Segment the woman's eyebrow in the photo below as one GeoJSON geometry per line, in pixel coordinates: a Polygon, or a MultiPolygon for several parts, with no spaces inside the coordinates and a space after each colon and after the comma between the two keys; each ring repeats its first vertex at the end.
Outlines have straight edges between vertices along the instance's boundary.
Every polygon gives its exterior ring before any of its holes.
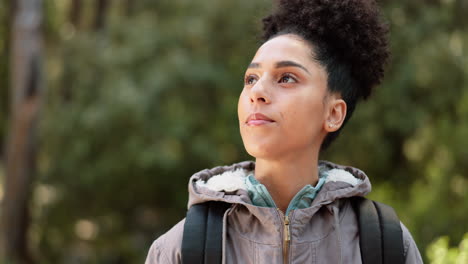
{"type": "Polygon", "coordinates": [[[302,69],[308,73],[310,74],[310,72],[302,65],[293,61],[281,61],[276,63],[276,68],[287,67],[297,67],[302,69]]]}
{"type": "MultiPolygon", "coordinates": [[[[289,67],[297,67],[302,69],[308,73],[310,74],[310,72],[302,65],[293,61],[278,61],[275,66],[276,68],[289,67]]],[[[253,62],[249,64],[248,68],[260,68],[262,64],[253,62]]]]}

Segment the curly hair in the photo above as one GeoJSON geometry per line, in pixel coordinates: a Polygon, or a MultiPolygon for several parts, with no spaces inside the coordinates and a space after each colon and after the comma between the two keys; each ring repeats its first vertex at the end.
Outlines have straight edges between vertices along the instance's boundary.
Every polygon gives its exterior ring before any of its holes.
{"type": "Polygon", "coordinates": [[[373,88],[380,83],[384,75],[384,68],[390,55],[387,36],[389,30],[387,24],[381,21],[380,11],[374,0],[280,0],[275,12],[263,19],[263,40],[267,41],[277,36],[285,34],[296,34],[305,40],[311,45],[315,59],[326,69],[328,76],[328,91],[340,93],[347,106],[347,114],[342,126],[338,131],[329,133],[322,143],[321,149],[326,149],[338,135],[353,113],[357,103],[361,99],[367,99],[371,94],[373,88]]]}

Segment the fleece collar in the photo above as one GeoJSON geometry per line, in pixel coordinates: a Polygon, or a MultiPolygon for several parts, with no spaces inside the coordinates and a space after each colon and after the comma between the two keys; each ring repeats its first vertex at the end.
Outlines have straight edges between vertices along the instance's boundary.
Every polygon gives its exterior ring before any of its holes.
{"type": "MultiPolygon", "coordinates": [[[[253,205],[262,207],[277,208],[276,204],[265,186],[256,180],[252,172],[247,171],[240,169],[223,172],[222,174],[213,176],[206,181],[201,180],[196,182],[198,186],[210,189],[214,191],[223,192],[233,192],[241,189],[247,191],[253,205]]],[[[361,180],[356,178],[350,173],[341,169],[330,169],[325,166],[320,166],[318,171],[319,179],[315,187],[309,184],[303,187],[292,199],[285,213],[288,215],[290,211],[297,209],[303,209],[309,207],[320,190],[324,183],[332,181],[339,181],[351,184],[353,186],[357,185],[361,180]]]]}
{"type": "MultiPolygon", "coordinates": [[[[250,208],[253,203],[248,191],[245,178],[255,170],[255,163],[251,161],[246,161],[228,166],[222,166],[204,170],[194,174],[191,178],[189,186],[189,201],[188,208],[192,205],[208,201],[221,201],[236,204],[243,204],[250,208]]],[[[352,167],[339,165],[325,161],[319,161],[319,169],[329,172],[322,188],[315,198],[310,207],[316,207],[317,211],[320,206],[329,204],[340,198],[345,198],[355,196],[364,196],[372,189],[369,180],[365,174],[358,169],[352,167]]]]}
{"type": "MultiPolygon", "coordinates": [[[[241,189],[244,190],[251,190],[255,185],[259,185],[259,183],[253,176],[253,171],[250,171],[240,168],[230,171],[225,171],[220,174],[212,176],[206,180],[201,179],[195,183],[200,187],[205,188],[215,191],[233,192],[241,189]]],[[[349,172],[343,169],[335,168],[330,169],[325,166],[320,166],[319,171],[320,179],[324,178],[324,183],[329,182],[342,182],[347,183],[353,186],[359,184],[362,180],[354,176],[349,172]]]]}

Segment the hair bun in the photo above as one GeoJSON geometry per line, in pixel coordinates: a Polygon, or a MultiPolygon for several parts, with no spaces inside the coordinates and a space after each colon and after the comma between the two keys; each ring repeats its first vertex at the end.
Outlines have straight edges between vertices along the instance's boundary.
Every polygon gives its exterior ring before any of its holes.
{"type": "Polygon", "coordinates": [[[346,64],[352,77],[358,84],[356,94],[365,99],[371,94],[372,88],[380,83],[384,75],[384,68],[389,56],[388,42],[387,38],[388,26],[380,20],[380,12],[374,0],[280,0],[275,12],[269,16],[263,19],[264,31],[264,40],[269,39],[279,33],[287,31],[297,32],[311,42],[325,48],[341,62],[346,64]]]}

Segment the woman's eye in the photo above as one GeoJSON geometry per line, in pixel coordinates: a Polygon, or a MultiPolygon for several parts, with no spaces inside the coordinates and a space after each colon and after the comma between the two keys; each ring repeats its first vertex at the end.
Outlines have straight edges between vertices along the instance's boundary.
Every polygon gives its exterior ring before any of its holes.
{"type": "Polygon", "coordinates": [[[281,77],[279,81],[281,83],[293,83],[297,82],[295,78],[290,75],[285,75],[281,77]]]}
{"type": "Polygon", "coordinates": [[[255,84],[257,80],[255,76],[249,75],[250,76],[246,76],[245,80],[245,84],[247,85],[251,85],[255,84]]]}

